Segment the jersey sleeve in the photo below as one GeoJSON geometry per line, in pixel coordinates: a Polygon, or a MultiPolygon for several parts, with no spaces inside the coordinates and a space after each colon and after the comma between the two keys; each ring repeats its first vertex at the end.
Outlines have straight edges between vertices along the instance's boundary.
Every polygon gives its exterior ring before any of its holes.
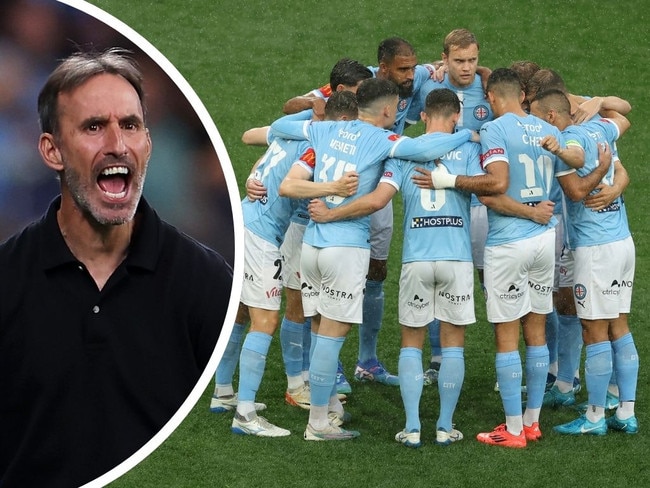
{"type": "Polygon", "coordinates": [[[399,191],[400,187],[400,183],[402,179],[403,167],[403,162],[400,160],[394,158],[390,158],[385,161],[384,166],[384,171],[380,179],[379,183],[385,183],[389,184],[399,191]]]}
{"type": "Polygon", "coordinates": [[[480,164],[483,169],[492,162],[497,161],[504,161],[509,163],[505,145],[505,140],[499,129],[499,127],[491,123],[487,123],[482,126],[480,131],[481,145],[481,149],[480,164]]]}
{"type": "Polygon", "coordinates": [[[466,174],[469,176],[473,176],[485,174],[485,172],[480,164],[481,148],[480,144],[471,142],[466,144],[467,150],[467,159],[466,174]]]}
{"type": "Polygon", "coordinates": [[[292,164],[300,166],[307,170],[313,177],[315,165],[315,152],[313,148],[310,147],[292,164]]]}
{"type": "Polygon", "coordinates": [[[441,133],[436,133],[424,134],[416,138],[402,137],[396,140],[389,154],[390,157],[395,157],[420,162],[427,162],[438,158],[471,139],[471,131],[466,129],[453,134],[441,133]]]}
{"type": "Polygon", "coordinates": [[[313,112],[311,109],[294,114],[283,116],[272,123],[269,130],[269,137],[277,137],[285,139],[302,140],[309,140],[309,128],[313,112]]]}

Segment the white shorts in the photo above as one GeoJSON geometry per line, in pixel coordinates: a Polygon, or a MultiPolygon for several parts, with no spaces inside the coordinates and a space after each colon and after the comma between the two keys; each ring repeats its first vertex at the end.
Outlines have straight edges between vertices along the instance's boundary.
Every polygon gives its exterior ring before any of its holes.
{"type": "Polygon", "coordinates": [[[471,262],[450,261],[437,261],[433,262],[416,262],[406,263],[402,265],[399,288],[399,321],[401,325],[412,327],[424,327],[435,318],[456,325],[467,325],[475,322],[474,297],[473,293],[474,285],[474,277],[473,266],[471,262]]]}
{"type": "Polygon", "coordinates": [[[574,254],[575,258],[574,283],[573,288],[577,314],[582,319],[593,320],[618,318],[619,314],[630,312],[631,301],[635,268],[635,247],[631,236],[623,240],[602,245],[576,248],[574,254]]]}
{"type": "Polygon", "coordinates": [[[295,290],[300,290],[301,283],[300,266],[300,260],[303,236],[307,225],[290,222],[282,244],[280,248],[284,264],[283,277],[283,283],[285,287],[295,290]]]}
{"type": "Polygon", "coordinates": [[[478,269],[484,269],[484,252],[488,229],[487,208],[485,205],[480,205],[470,207],[470,231],[472,255],[474,267],[478,269]]]}
{"type": "Polygon", "coordinates": [[[240,301],[247,306],[269,310],[279,310],[281,305],[282,287],[282,259],[279,248],[246,229],[245,228],[244,241],[245,246],[244,263],[244,279],[240,301]]]}
{"type": "Polygon", "coordinates": [[[301,259],[301,274],[303,282],[301,291],[304,315],[310,317],[319,314],[327,318],[341,322],[353,324],[358,324],[362,322],[363,314],[363,298],[370,253],[369,249],[350,247],[340,247],[318,248],[303,243],[301,259]]]}
{"type": "Polygon", "coordinates": [[[550,229],[540,235],[498,246],[485,247],[485,266],[484,273],[487,303],[487,318],[492,323],[509,322],[520,318],[532,311],[539,314],[549,314],[553,308],[553,296],[555,230],[550,229]]]}
{"type": "Polygon", "coordinates": [[[375,212],[370,215],[370,256],[372,259],[385,261],[388,259],[393,230],[393,208],[391,199],[385,207],[375,212]]]}
{"type": "Polygon", "coordinates": [[[559,262],[558,274],[559,278],[559,288],[572,288],[574,283],[574,251],[573,251],[565,247],[562,251],[559,262]]]}

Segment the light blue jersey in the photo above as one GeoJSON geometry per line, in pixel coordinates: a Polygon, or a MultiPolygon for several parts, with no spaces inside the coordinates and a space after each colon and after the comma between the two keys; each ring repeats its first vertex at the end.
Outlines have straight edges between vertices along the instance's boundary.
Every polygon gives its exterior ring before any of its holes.
{"type": "Polygon", "coordinates": [[[279,196],[279,186],[293,163],[311,148],[306,141],[286,140],[272,137],[268,148],[256,170],[256,177],[267,188],[267,195],[259,200],[251,201],[247,198],[242,199],[242,208],[245,227],[261,238],[279,247],[282,243],[291,218],[301,201],[279,196]]]}
{"type": "MultiPolygon", "coordinates": [[[[606,244],[624,239],[630,236],[630,232],[622,196],[620,196],[606,208],[597,212],[585,207],[584,201],[574,202],[567,198],[565,200],[565,226],[568,244],[572,248],[606,244]]],[[[618,125],[606,119],[591,120],[578,125],[572,125],[563,131],[567,145],[577,144],[585,151],[585,163],[583,167],[577,170],[578,176],[584,176],[594,170],[598,165],[598,143],[609,143],[614,153],[619,134],[618,125]]],[[[608,185],[613,185],[615,168],[613,163],[601,183],[608,185]]],[[[613,153],[613,162],[618,159],[613,153]]]]}
{"type": "MultiPolygon", "coordinates": [[[[271,124],[271,133],[276,134],[284,134],[289,138],[308,139],[315,151],[316,156],[313,168],[313,179],[316,183],[338,180],[345,172],[352,171],[359,173],[359,188],[355,195],[347,198],[335,196],[324,198],[329,208],[344,204],[374,190],[382,173],[384,160],[390,157],[398,157],[422,162],[438,158],[470,139],[472,134],[468,131],[451,134],[436,133],[423,135],[416,138],[401,137],[393,132],[359,120],[331,122],[297,122],[288,117],[284,117],[271,124]]],[[[354,247],[369,248],[369,217],[321,224],[309,221],[303,241],[315,247],[354,247]]]]}
{"type": "Polygon", "coordinates": [[[461,103],[461,115],[457,124],[457,129],[467,128],[472,130],[479,131],[483,124],[488,121],[493,120],[493,114],[490,105],[486,99],[480,75],[476,75],[472,84],[463,88],[458,88],[451,83],[447,74],[445,74],[444,81],[438,82],[429,78],[419,91],[419,96],[417,102],[412,104],[412,110],[409,118],[416,116],[419,118],[419,112],[423,111],[426,105],[426,98],[430,92],[437,89],[446,88],[456,93],[461,103]]]}
{"type": "MultiPolygon", "coordinates": [[[[455,129],[460,130],[464,128],[474,130],[478,132],[484,123],[493,120],[493,114],[489,103],[485,98],[485,94],[480,75],[476,75],[472,84],[463,88],[459,88],[455,86],[450,82],[448,74],[446,72],[443,82],[438,82],[432,79],[427,80],[420,90],[417,103],[412,104],[411,113],[408,117],[409,119],[415,116],[419,117],[419,112],[423,111],[426,105],[426,98],[430,92],[437,89],[446,88],[452,90],[458,97],[461,104],[461,115],[455,129]]],[[[471,206],[479,206],[481,204],[476,195],[472,194],[471,201],[471,206]]]]}
{"type": "MultiPolygon", "coordinates": [[[[562,133],[555,127],[532,115],[523,116],[507,113],[493,121],[485,123],[480,131],[482,148],[481,163],[484,169],[494,161],[505,161],[509,167],[509,184],[506,194],[518,202],[534,206],[542,200],[548,200],[552,185],[558,185],[554,177],[574,171],[551,153],[543,149],[540,144],[541,139],[547,135],[555,136],[562,148],[566,147],[562,133]]],[[[488,221],[489,225],[486,246],[499,245],[536,236],[558,224],[554,216],[546,226],[527,219],[501,214],[488,207],[488,221]]]]}
{"type": "MultiPolygon", "coordinates": [[[[430,77],[430,72],[424,65],[416,65],[414,75],[412,96],[405,98],[399,97],[396,120],[392,130],[399,134],[403,134],[405,128],[407,123],[411,125],[416,123],[420,120],[419,111],[413,117],[411,107],[416,105],[417,107],[421,89],[430,77]]],[[[378,71],[379,67],[369,67],[375,77],[378,71]]]]}
{"type": "MultiPolygon", "coordinates": [[[[412,181],[416,166],[421,166],[433,171],[437,168],[435,161],[421,164],[395,159],[390,159],[386,162],[384,174],[379,181],[391,184],[401,193],[404,205],[402,263],[425,261],[472,261],[470,230],[470,194],[454,189],[426,190],[418,188],[412,181]]],[[[440,164],[453,174],[473,176],[484,173],[479,163],[480,153],[480,144],[466,142],[440,158],[440,164]]]]}

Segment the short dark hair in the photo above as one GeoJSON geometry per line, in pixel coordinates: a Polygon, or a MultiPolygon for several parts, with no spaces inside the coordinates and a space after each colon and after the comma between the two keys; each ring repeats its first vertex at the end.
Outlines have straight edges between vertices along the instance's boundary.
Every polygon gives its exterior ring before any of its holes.
{"type": "Polygon", "coordinates": [[[369,68],[357,61],[347,58],[342,58],[334,65],[331,71],[329,80],[332,91],[336,90],[337,86],[341,85],[350,86],[355,86],[361,81],[373,77],[373,75],[369,68]]]}
{"type": "Polygon", "coordinates": [[[410,56],[415,55],[415,51],[412,45],[407,41],[398,37],[391,37],[380,42],[378,49],[378,64],[383,62],[390,63],[397,56],[410,56]]]}
{"type": "Polygon", "coordinates": [[[492,91],[496,92],[500,95],[516,95],[522,92],[521,81],[517,73],[513,70],[509,68],[496,68],[489,76],[486,86],[486,92],[492,91]]]}
{"type": "Polygon", "coordinates": [[[356,96],[359,109],[364,109],[369,107],[373,103],[379,99],[394,96],[399,96],[399,91],[397,85],[393,82],[387,79],[369,78],[360,84],[357,90],[356,96]]]}
{"type": "Polygon", "coordinates": [[[345,90],[343,91],[333,92],[325,104],[325,120],[336,120],[345,114],[349,119],[356,119],[358,116],[358,105],[356,95],[350,91],[345,90]]]}
{"type": "Polygon", "coordinates": [[[529,81],[536,72],[540,70],[540,66],[536,63],[532,61],[524,60],[516,61],[511,64],[509,69],[512,69],[517,73],[520,78],[522,89],[526,91],[527,87],[529,81]]]}
{"type": "Polygon", "coordinates": [[[571,105],[565,93],[559,89],[554,88],[546,90],[537,93],[535,97],[531,102],[538,102],[543,110],[547,111],[552,109],[560,113],[571,114],[571,105]]]}
{"type": "Polygon", "coordinates": [[[60,93],[67,93],[78,87],[96,75],[107,73],[122,76],[132,85],[138,95],[145,117],[146,113],[142,83],[143,77],[136,63],[131,57],[131,51],[114,47],[101,52],[94,51],[86,52],[77,52],[64,59],[49,76],[38,97],[38,105],[39,121],[42,132],[56,134],[58,127],[58,97],[60,93]]]}
{"type": "Polygon", "coordinates": [[[433,90],[426,96],[425,107],[425,112],[430,116],[434,115],[437,116],[447,117],[460,112],[461,108],[460,100],[455,92],[447,88],[443,88],[439,89],[433,90]]]}
{"type": "Polygon", "coordinates": [[[532,76],[527,85],[526,91],[528,99],[535,98],[537,93],[553,89],[559,90],[566,94],[568,91],[563,79],[557,72],[550,69],[540,69],[532,76]]]}

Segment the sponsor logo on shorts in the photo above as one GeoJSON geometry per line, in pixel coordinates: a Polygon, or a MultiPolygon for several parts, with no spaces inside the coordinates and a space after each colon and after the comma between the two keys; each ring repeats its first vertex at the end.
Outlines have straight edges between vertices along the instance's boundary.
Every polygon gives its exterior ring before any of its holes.
{"type": "Polygon", "coordinates": [[[534,283],[530,281],[528,283],[531,290],[543,295],[549,295],[553,290],[553,286],[543,285],[539,283],[534,283]]]}
{"type": "Polygon", "coordinates": [[[516,285],[512,284],[509,287],[507,292],[499,295],[499,298],[503,300],[516,300],[520,298],[524,295],[524,292],[519,289],[516,285]]]}
{"type": "Polygon", "coordinates": [[[281,297],[281,288],[275,287],[275,286],[269,290],[265,292],[268,299],[274,298],[281,297]]]}
{"type": "Polygon", "coordinates": [[[426,216],[422,217],[413,217],[411,223],[410,228],[414,229],[419,228],[444,227],[457,227],[462,228],[464,224],[463,218],[459,216],[445,216],[433,217],[426,216]]]}
{"type": "Polygon", "coordinates": [[[322,288],[322,293],[326,296],[337,301],[346,300],[353,300],[354,296],[350,292],[342,290],[337,290],[326,286],[322,288]]]}
{"type": "Polygon", "coordinates": [[[438,296],[444,299],[448,302],[453,305],[458,305],[466,303],[471,300],[471,294],[469,293],[460,295],[449,293],[450,292],[439,291],[438,296]]]}
{"type": "Polygon", "coordinates": [[[312,286],[308,285],[306,282],[302,282],[301,287],[301,293],[302,297],[308,298],[309,297],[314,297],[319,295],[319,291],[314,291],[312,286]]]}
{"type": "Polygon", "coordinates": [[[425,303],[424,299],[415,294],[412,300],[411,300],[407,302],[407,306],[408,306],[417,310],[421,310],[430,306],[431,303],[428,299],[425,303]]]}
{"type": "Polygon", "coordinates": [[[614,279],[611,284],[609,288],[600,292],[604,296],[616,296],[620,295],[620,288],[632,288],[633,283],[632,281],[622,280],[619,282],[618,280],[614,279]]]}

